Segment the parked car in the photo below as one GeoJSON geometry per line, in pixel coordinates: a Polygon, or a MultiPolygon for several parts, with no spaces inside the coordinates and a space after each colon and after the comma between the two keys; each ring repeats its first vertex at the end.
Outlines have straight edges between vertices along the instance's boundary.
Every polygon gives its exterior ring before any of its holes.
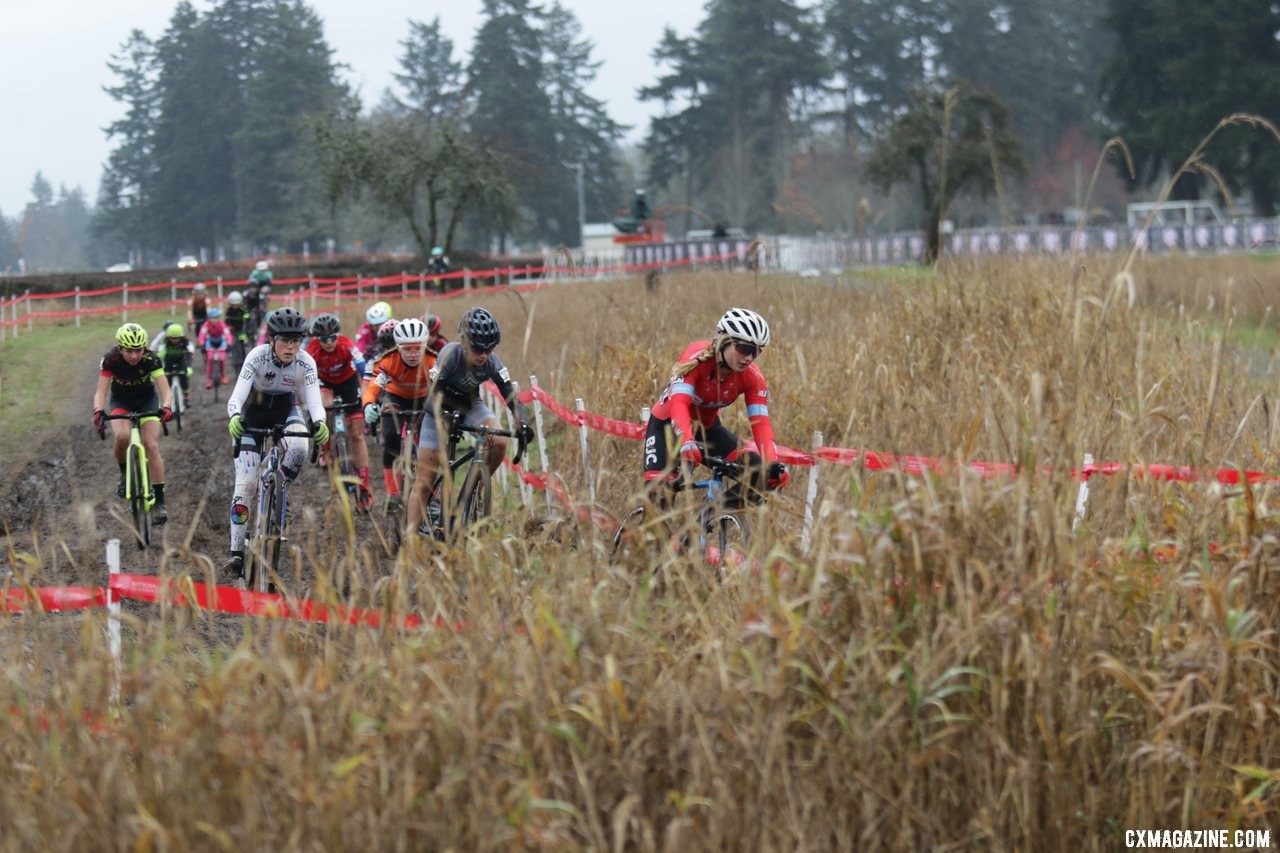
{"type": "Polygon", "coordinates": [[[182,255],[177,262],[177,268],[182,269],[195,268],[199,266],[199,259],[192,255],[182,255]]]}
{"type": "Polygon", "coordinates": [[[127,263],[117,263],[106,268],[106,272],[111,273],[121,273],[130,272],[134,269],[131,264],[126,262],[127,263]]]}

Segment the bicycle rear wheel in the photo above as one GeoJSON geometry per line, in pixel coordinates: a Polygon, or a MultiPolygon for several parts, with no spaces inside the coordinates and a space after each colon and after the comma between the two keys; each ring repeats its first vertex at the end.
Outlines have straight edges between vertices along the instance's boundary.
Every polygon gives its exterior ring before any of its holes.
{"type": "Polygon", "coordinates": [[[213,402],[218,402],[219,398],[221,381],[224,375],[224,363],[220,360],[215,359],[214,366],[211,376],[213,381],[213,402]]]}
{"type": "Polygon", "coordinates": [[[131,512],[138,538],[138,548],[144,549],[150,544],[152,531],[151,518],[147,502],[147,485],[141,453],[136,445],[130,445],[127,451],[127,466],[129,481],[129,493],[131,512]]]}

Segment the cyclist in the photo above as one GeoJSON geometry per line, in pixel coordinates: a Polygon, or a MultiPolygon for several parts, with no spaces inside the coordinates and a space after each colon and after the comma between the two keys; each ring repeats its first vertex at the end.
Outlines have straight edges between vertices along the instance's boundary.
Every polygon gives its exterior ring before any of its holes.
{"type": "Polygon", "coordinates": [[[183,324],[174,321],[153,338],[150,344],[150,349],[160,356],[166,376],[176,374],[184,394],[189,396],[192,357],[196,346],[187,338],[183,324]]]}
{"type": "MultiPolygon", "coordinates": [[[[427,331],[422,321],[411,317],[397,322],[394,328],[395,348],[381,357],[375,366],[372,378],[365,386],[362,398],[365,419],[371,425],[377,425],[384,408],[387,413],[398,412],[403,418],[411,419],[425,411],[431,368],[435,363],[435,357],[426,352],[427,331]]],[[[398,418],[386,417],[382,419],[384,483],[387,491],[386,510],[397,511],[403,506],[400,481],[393,467],[402,450],[398,418]]]]}
{"type": "Polygon", "coordinates": [[[237,362],[235,366],[236,372],[240,369],[247,346],[247,334],[248,312],[244,306],[244,295],[239,291],[233,291],[228,295],[224,321],[232,336],[232,348],[235,352],[237,362]]]}
{"type": "Polygon", "coordinates": [[[230,346],[230,330],[221,318],[221,310],[215,307],[209,309],[208,320],[199,333],[198,342],[204,354],[206,371],[205,389],[210,389],[214,386],[215,363],[222,363],[221,384],[228,384],[226,365],[227,354],[230,346]]]}
{"type": "Polygon", "coordinates": [[[247,285],[249,289],[257,290],[264,285],[269,286],[272,282],[273,275],[268,261],[264,259],[256,262],[254,269],[251,273],[247,281],[247,285]]]}
{"type": "Polygon", "coordinates": [[[437,356],[449,340],[440,333],[442,324],[440,317],[433,313],[428,313],[421,317],[428,330],[427,351],[437,356]]]}
{"type": "Polygon", "coordinates": [[[442,276],[450,271],[450,263],[442,247],[436,246],[431,249],[430,258],[428,262],[428,268],[433,277],[433,289],[443,292],[445,287],[442,276]]]}
{"type": "Polygon", "coordinates": [[[373,504],[369,484],[369,457],[364,435],[364,415],[361,403],[360,385],[364,367],[363,359],[351,340],[340,334],[340,319],[332,313],[323,313],[313,319],[310,328],[311,339],[305,350],[316,363],[323,403],[328,407],[336,397],[347,410],[348,431],[354,463],[360,483],[360,502],[367,509],[373,504]]]}
{"type": "Polygon", "coordinates": [[[202,282],[194,285],[189,304],[188,317],[188,323],[192,337],[198,337],[201,327],[208,318],[208,304],[206,286],[202,282]]]}
{"type": "Polygon", "coordinates": [[[380,327],[393,318],[393,310],[390,304],[384,301],[380,301],[372,304],[367,310],[365,316],[366,322],[358,329],[355,340],[355,344],[367,361],[372,361],[377,349],[377,337],[380,327]]]}
{"type": "Polygon", "coordinates": [[[363,379],[367,381],[372,378],[377,362],[395,348],[394,333],[398,321],[394,320],[389,320],[378,328],[377,337],[377,344],[374,350],[374,356],[365,359],[363,379]]]}
{"type": "Polygon", "coordinates": [[[786,466],[777,460],[776,446],[768,411],[768,392],[764,375],[755,363],[761,349],[770,343],[769,325],[759,313],[743,308],[730,308],[717,323],[715,337],[688,345],[671,371],[670,383],[650,412],[644,446],[644,479],[649,499],[660,508],[671,508],[675,492],[683,481],[672,457],[675,453],[692,468],[702,462],[701,444],[713,454],[727,458],[739,457],[746,469],[744,488],[736,484],[725,494],[731,505],[741,506],[744,501],[759,502],[765,491],[784,487],[790,479],[786,466]],[[740,440],[720,422],[719,410],[732,404],[740,396],[744,397],[753,436],[759,452],[740,453],[740,440]]]}
{"type": "MultiPolygon", "coordinates": [[[[118,329],[115,336],[116,346],[103,356],[93,402],[93,425],[102,432],[108,422],[105,418],[107,407],[112,415],[156,410],[159,402],[160,420],[167,422],[173,417],[171,392],[160,357],[148,349],[147,332],[137,323],[126,323],[118,329]]],[[[164,495],[164,465],[159,446],[160,427],[154,417],[141,420],[140,429],[148,460],[148,471],[154,495],[153,520],[155,524],[165,524],[168,519],[164,495]]],[[[114,443],[113,451],[120,470],[117,497],[125,497],[125,456],[130,437],[131,425],[128,420],[110,420],[114,443]]]]}
{"type": "MultiPolygon", "coordinates": [[[[223,569],[242,574],[249,501],[254,498],[258,485],[257,471],[260,458],[260,449],[254,437],[246,435],[246,428],[304,425],[299,403],[306,409],[313,425],[311,433],[316,443],[325,444],[329,437],[315,363],[311,356],[301,350],[302,339],[309,329],[306,318],[297,310],[286,307],[273,312],[265,319],[270,342],[254,348],[248,355],[227,404],[229,433],[241,450],[234,463],[235,486],[230,508],[230,556],[223,569]]],[[[307,439],[299,437],[286,437],[281,440],[283,474],[291,484],[303,467],[308,447],[307,439]]]]}
{"type": "Polygon", "coordinates": [[[261,320],[261,315],[258,308],[258,293],[256,287],[246,286],[242,294],[243,305],[247,316],[245,330],[246,340],[251,341],[256,337],[261,320]]]}
{"type": "MultiPolygon", "coordinates": [[[[479,389],[487,381],[493,380],[518,425],[517,436],[522,444],[527,444],[533,436],[523,405],[518,401],[509,373],[494,351],[502,338],[498,324],[490,312],[480,307],[473,307],[462,316],[459,327],[460,342],[450,343],[443,348],[433,369],[430,397],[418,440],[418,476],[407,506],[406,523],[408,531],[418,530],[439,467],[449,464],[440,453],[443,416],[454,411],[462,412],[466,425],[500,428],[500,422],[480,398],[479,389]]],[[[491,437],[487,464],[491,474],[500,465],[506,453],[507,443],[504,438],[491,437]]]]}

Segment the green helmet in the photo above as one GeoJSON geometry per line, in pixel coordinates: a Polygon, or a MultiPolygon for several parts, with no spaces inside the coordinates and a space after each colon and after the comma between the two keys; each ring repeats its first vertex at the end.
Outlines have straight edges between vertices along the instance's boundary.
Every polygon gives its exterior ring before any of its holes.
{"type": "Polygon", "coordinates": [[[117,344],[121,347],[131,349],[146,348],[148,341],[148,337],[144,328],[135,323],[126,323],[117,330],[115,338],[117,344]]]}
{"type": "Polygon", "coordinates": [[[170,324],[166,327],[166,335],[170,338],[181,338],[184,334],[184,327],[179,323],[175,322],[170,324]]]}

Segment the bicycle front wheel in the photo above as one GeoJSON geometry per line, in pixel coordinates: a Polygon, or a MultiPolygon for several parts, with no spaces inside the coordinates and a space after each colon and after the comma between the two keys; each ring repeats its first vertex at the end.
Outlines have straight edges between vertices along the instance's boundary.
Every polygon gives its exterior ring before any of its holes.
{"type": "Polygon", "coordinates": [[[717,583],[722,583],[727,570],[733,570],[741,566],[746,560],[749,532],[748,522],[740,515],[733,513],[724,513],[713,518],[707,533],[708,544],[715,543],[716,549],[707,548],[703,558],[712,565],[717,583]]]}
{"type": "Polygon", "coordinates": [[[490,515],[492,498],[490,474],[486,465],[477,461],[470,466],[458,495],[454,535],[460,539],[471,528],[490,515]]]}
{"type": "Polygon", "coordinates": [[[336,477],[335,484],[339,490],[346,490],[354,502],[358,496],[358,490],[350,437],[345,431],[334,433],[330,443],[331,469],[336,477]]]}
{"type": "Polygon", "coordinates": [[[182,418],[185,407],[185,400],[180,381],[176,376],[171,379],[171,389],[172,393],[174,422],[177,430],[180,433],[182,429],[182,418]]]}
{"type": "Polygon", "coordinates": [[[137,445],[130,445],[127,451],[127,466],[129,481],[128,487],[132,517],[138,537],[138,548],[143,549],[150,545],[152,531],[151,518],[148,505],[147,492],[148,485],[141,451],[137,445]]]}

